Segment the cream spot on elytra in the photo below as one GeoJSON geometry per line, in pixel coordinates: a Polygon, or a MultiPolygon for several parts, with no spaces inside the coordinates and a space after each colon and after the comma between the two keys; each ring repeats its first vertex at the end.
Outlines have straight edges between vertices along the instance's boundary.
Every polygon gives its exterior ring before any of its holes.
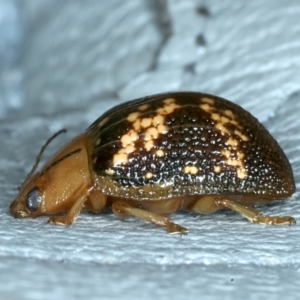
{"type": "MultiPolygon", "coordinates": [[[[227,123],[233,125],[239,129],[243,129],[242,128],[239,123],[235,120],[235,116],[231,110],[226,110],[222,111],[218,110],[214,107],[214,101],[209,101],[205,98],[207,100],[202,99],[202,102],[205,102],[205,104],[201,104],[200,107],[201,109],[210,114],[211,120],[215,121],[215,128],[223,135],[230,133],[226,127],[227,123]]],[[[237,129],[237,133],[244,141],[248,141],[247,136],[243,135],[237,129]]],[[[210,100],[212,99],[207,99],[210,100]]]]}
{"type": "Polygon", "coordinates": [[[171,98],[170,98],[163,100],[164,106],[162,107],[157,109],[156,111],[158,115],[166,115],[170,114],[176,109],[182,107],[179,105],[177,105],[175,99],[171,98]]]}
{"type": "Polygon", "coordinates": [[[147,128],[151,126],[152,124],[152,118],[143,118],[141,121],[141,125],[143,128],[147,128]]]}
{"type": "Polygon", "coordinates": [[[126,145],[128,146],[121,148],[118,152],[120,155],[121,153],[128,154],[134,152],[136,149],[137,148],[133,145],[126,145]]]}
{"type": "Polygon", "coordinates": [[[226,158],[230,158],[231,156],[231,151],[229,150],[225,150],[227,149],[221,151],[222,155],[226,157],[226,158]]]}
{"type": "Polygon", "coordinates": [[[238,121],[232,120],[229,122],[239,128],[242,128],[241,125],[238,124],[240,123],[236,122],[238,121]]]}
{"type": "Polygon", "coordinates": [[[183,168],[183,172],[189,174],[193,174],[193,175],[197,174],[199,170],[198,171],[198,167],[194,166],[186,166],[183,168]]]}
{"type": "Polygon", "coordinates": [[[221,169],[221,167],[219,166],[214,166],[214,172],[216,173],[220,173],[221,169]]]}
{"type": "Polygon", "coordinates": [[[159,157],[163,157],[164,155],[164,151],[160,149],[156,151],[156,155],[159,157]]]}
{"type": "Polygon", "coordinates": [[[149,172],[147,172],[145,176],[147,180],[148,179],[151,179],[153,177],[153,173],[149,172]]]}
{"type": "Polygon", "coordinates": [[[212,109],[210,105],[206,103],[204,104],[202,104],[201,103],[200,108],[206,112],[208,112],[208,114],[211,110],[212,109]]]}
{"type": "MultiPolygon", "coordinates": [[[[236,168],[236,174],[239,179],[245,179],[248,175],[247,169],[245,167],[244,158],[245,156],[243,152],[238,150],[241,141],[245,142],[249,141],[249,137],[241,132],[243,128],[236,119],[234,113],[230,110],[226,110],[222,111],[216,108],[214,101],[209,101],[209,98],[201,99],[202,103],[199,107],[204,111],[209,114],[213,124],[216,130],[223,136],[228,137],[226,143],[227,147],[221,151],[222,156],[223,154],[224,159],[223,163],[228,166],[232,166],[236,168]],[[232,127],[236,127],[236,129],[232,129],[232,127]]],[[[221,166],[215,166],[213,170],[217,173],[221,171],[221,166]]]]}
{"type": "Polygon", "coordinates": [[[142,120],[138,119],[133,122],[133,126],[134,130],[138,132],[141,128],[141,121],[142,120]]]}
{"type": "Polygon", "coordinates": [[[118,153],[113,156],[113,164],[114,166],[119,165],[125,164],[128,163],[128,154],[122,153],[118,153]]]}
{"type": "Polygon", "coordinates": [[[157,109],[157,112],[163,115],[167,115],[172,113],[175,109],[180,108],[180,106],[175,104],[169,104],[171,105],[167,105],[163,108],[161,108],[157,109]]]}
{"type": "Polygon", "coordinates": [[[211,99],[207,97],[205,97],[201,99],[202,102],[212,105],[214,105],[214,100],[211,99]]]}
{"type": "Polygon", "coordinates": [[[248,175],[247,171],[244,164],[244,160],[243,160],[245,156],[243,152],[239,151],[222,150],[222,154],[225,158],[224,163],[229,166],[232,166],[237,168],[237,177],[240,179],[245,179],[248,175]]]}
{"type": "Polygon", "coordinates": [[[137,108],[141,111],[144,111],[149,108],[149,105],[147,104],[145,104],[140,106],[137,108]]]}
{"type": "Polygon", "coordinates": [[[222,135],[225,135],[229,133],[225,126],[221,123],[217,123],[216,122],[215,127],[222,135]]]}
{"type": "Polygon", "coordinates": [[[211,119],[215,121],[218,121],[219,122],[221,118],[221,116],[220,115],[216,113],[212,113],[211,115],[211,119]]]}
{"type": "Polygon", "coordinates": [[[225,109],[224,114],[231,119],[235,119],[235,117],[232,111],[230,110],[226,110],[225,109]]]}
{"type": "Polygon", "coordinates": [[[110,119],[107,117],[103,119],[98,123],[98,127],[100,128],[110,119]]]}
{"type": "Polygon", "coordinates": [[[247,176],[247,171],[246,169],[241,167],[242,168],[238,168],[237,170],[237,174],[238,178],[243,179],[247,178],[248,174],[247,176]]]}
{"type": "Polygon", "coordinates": [[[147,151],[150,151],[154,146],[154,142],[151,138],[151,140],[148,140],[145,144],[144,146],[147,151]]]}
{"type": "Polygon", "coordinates": [[[123,147],[125,147],[128,145],[134,144],[132,143],[138,139],[138,133],[137,135],[136,131],[130,130],[129,132],[121,137],[121,142],[123,147]]]}
{"type": "Polygon", "coordinates": [[[239,151],[237,151],[237,159],[240,160],[244,159],[245,155],[243,152],[239,151]]]}
{"type": "Polygon", "coordinates": [[[139,117],[140,113],[141,112],[132,112],[134,113],[130,113],[127,118],[127,121],[132,123],[133,122],[139,117]]]}
{"type": "Polygon", "coordinates": [[[148,128],[145,134],[144,139],[146,141],[153,139],[157,139],[159,134],[157,129],[153,127],[149,127],[151,128],[148,128]]]}
{"type": "Polygon", "coordinates": [[[161,115],[157,115],[153,117],[152,121],[152,125],[155,126],[160,125],[158,124],[163,124],[164,122],[164,117],[161,115]]]}
{"type": "MultiPolygon", "coordinates": [[[[155,140],[159,138],[159,136],[168,132],[169,128],[168,126],[164,124],[166,115],[173,113],[177,109],[181,107],[181,106],[177,104],[175,99],[169,98],[162,100],[161,107],[158,107],[155,111],[144,113],[142,112],[150,108],[149,104],[140,105],[137,109],[138,110],[131,113],[127,116],[127,121],[131,123],[132,128],[131,128],[124,134],[120,137],[120,141],[122,146],[118,151],[113,157],[113,165],[126,164],[128,161],[128,154],[138,150],[136,146],[135,147],[137,141],[143,142],[143,146],[145,150],[149,151],[153,148],[155,148],[155,140]],[[142,118],[143,113],[146,117],[142,118]],[[151,117],[148,116],[154,113],[151,117]]],[[[154,153],[160,157],[164,156],[164,152],[162,150],[158,150],[154,153]]]]}
{"type": "Polygon", "coordinates": [[[238,136],[244,141],[248,141],[249,139],[246,135],[242,134],[239,130],[235,130],[234,133],[234,134],[238,136]]]}
{"type": "Polygon", "coordinates": [[[105,171],[107,175],[114,175],[115,173],[115,171],[110,168],[106,170],[105,171]]]}
{"type": "Polygon", "coordinates": [[[175,103],[176,100],[173,98],[168,98],[164,100],[163,99],[163,103],[168,104],[175,103]]]}
{"type": "Polygon", "coordinates": [[[230,122],[230,119],[226,118],[228,117],[221,116],[221,120],[222,124],[226,124],[226,123],[230,122]]]}
{"type": "Polygon", "coordinates": [[[160,123],[157,127],[157,130],[159,134],[165,134],[167,133],[169,128],[168,127],[168,126],[161,124],[160,123]]]}
{"type": "Polygon", "coordinates": [[[234,148],[235,148],[239,145],[239,141],[235,139],[231,136],[230,136],[226,142],[228,145],[234,148]]]}

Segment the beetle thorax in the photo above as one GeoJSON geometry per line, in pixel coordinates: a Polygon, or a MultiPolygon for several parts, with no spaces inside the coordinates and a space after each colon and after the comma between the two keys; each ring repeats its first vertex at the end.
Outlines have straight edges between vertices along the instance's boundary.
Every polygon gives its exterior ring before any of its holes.
{"type": "Polygon", "coordinates": [[[86,148],[86,135],[82,134],[68,144],[63,148],[45,165],[41,171],[41,175],[46,184],[43,192],[43,198],[42,213],[54,213],[58,210],[66,209],[72,206],[81,194],[86,192],[91,183],[87,153],[86,148]]]}

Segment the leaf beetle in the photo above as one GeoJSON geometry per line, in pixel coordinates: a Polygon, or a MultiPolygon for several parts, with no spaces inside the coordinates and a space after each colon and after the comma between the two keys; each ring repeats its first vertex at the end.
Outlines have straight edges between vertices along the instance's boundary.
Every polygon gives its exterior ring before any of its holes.
{"type": "Polygon", "coordinates": [[[198,213],[212,213],[221,209],[230,209],[242,215],[253,223],[281,225],[290,225],[296,222],[291,216],[265,216],[252,207],[258,203],[268,203],[272,201],[291,197],[295,190],[295,184],[292,169],[286,155],[275,140],[258,120],[241,107],[227,100],[208,94],[193,92],[174,92],[154,95],[124,103],[109,110],[100,117],[82,134],[75,138],[60,150],[37,173],[35,171],[43,151],[47,145],[57,134],[50,139],[42,149],[32,170],[21,187],[19,194],[9,208],[14,217],[37,217],[41,215],[50,215],[49,223],[68,225],[74,223],[80,212],[84,210],[98,213],[109,207],[120,217],[134,216],[163,227],[170,233],[187,233],[187,229],[175,223],[166,215],[181,210],[191,210],[198,213]]]}

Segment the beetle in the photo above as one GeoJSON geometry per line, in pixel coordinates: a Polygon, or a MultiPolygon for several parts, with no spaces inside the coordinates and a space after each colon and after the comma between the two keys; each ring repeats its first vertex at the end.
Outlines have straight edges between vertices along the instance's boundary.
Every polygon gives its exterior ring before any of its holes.
{"type": "Polygon", "coordinates": [[[253,223],[281,225],[290,225],[295,223],[295,219],[289,216],[265,216],[255,209],[255,205],[291,197],[295,190],[295,184],[292,169],[286,156],[279,145],[259,121],[240,106],[222,98],[208,94],[193,92],[174,92],[154,95],[126,102],[110,109],[99,118],[82,134],[75,138],[60,150],[43,166],[39,172],[35,172],[43,151],[48,144],[57,134],[44,145],[33,168],[22,185],[19,194],[9,208],[13,216],[19,218],[30,217],[34,218],[43,215],[50,215],[49,223],[68,225],[74,223],[79,214],[83,210],[97,213],[109,207],[119,217],[134,216],[163,227],[170,233],[187,233],[187,229],[175,223],[166,215],[181,210],[189,210],[199,213],[212,213],[221,209],[230,209],[240,214],[253,223]]]}

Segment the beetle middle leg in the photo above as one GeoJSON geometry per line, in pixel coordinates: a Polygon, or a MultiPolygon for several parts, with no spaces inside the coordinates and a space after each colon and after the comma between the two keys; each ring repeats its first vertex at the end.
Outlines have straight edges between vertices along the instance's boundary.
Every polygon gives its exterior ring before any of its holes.
{"type": "Polygon", "coordinates": [[[162,215],[149,211],[131,206],[131,205],[124,201],[117,201],[113,203],[112,207],[113,211],[117,216],[122,217],[126,217],[131,215],[152,223],[159,226],[164,227],[166,228],[169,233],[174,234],[185,234],[189,231],[187,229],[171,221],[169,217],[162,215]]]}
{"type": "Polygon", "coordinates": [[[103,210],[105,207],[107,203],[107,195],[103,194],[101,191],[97,190],[92,190],[94,191],[91,191],[88,197],[90,204],[91,207],[89,207],[92,212],[97,213],[103,210]]]}

